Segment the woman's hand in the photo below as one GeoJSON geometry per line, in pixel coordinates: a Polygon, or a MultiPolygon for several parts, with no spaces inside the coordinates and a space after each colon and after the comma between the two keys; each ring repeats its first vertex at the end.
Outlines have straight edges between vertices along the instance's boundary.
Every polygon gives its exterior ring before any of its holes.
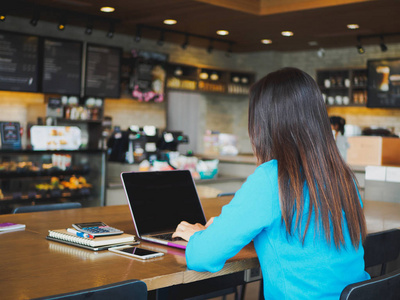
{"type": "Polygon", "coordinates": [[[179,237],[187,241],[189,241],[190,238],[195,232],[203,230],[213,223],[214,217],[212,217],[207,223],[205,226],[199,223],[193,224],[191,224],[185,221],[183,221],[177,226],[176,231],[173,233],[172,238],[179,237]]]}

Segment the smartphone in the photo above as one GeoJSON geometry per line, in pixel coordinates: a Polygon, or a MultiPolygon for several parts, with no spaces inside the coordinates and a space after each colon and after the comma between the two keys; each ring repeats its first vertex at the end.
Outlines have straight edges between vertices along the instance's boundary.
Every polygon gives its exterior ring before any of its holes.
{"type": "Polygon", "coordinates": [[[108,249],[108,250],[116,253],[133,257],[145,260],[148,259],[163,256],[164,254],[165,253],[157,252],[141,248],[134,247],[129,245],[126,246],[112,247],[108,249]]]}

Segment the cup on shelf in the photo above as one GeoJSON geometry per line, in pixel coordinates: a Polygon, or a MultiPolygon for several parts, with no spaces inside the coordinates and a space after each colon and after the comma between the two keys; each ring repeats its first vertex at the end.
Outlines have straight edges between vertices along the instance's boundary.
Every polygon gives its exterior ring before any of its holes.
{"type": "Polygon", "coordinates": [[[349,97],[348,96],[344,96],[342,99],[343,104],[345,105],[349,105],[350,101],[349,97]]]}
{"type": "Polygon", "coordinates": [[[342,96],[338,95],[335,97],[335,103],[338,105],[342,105],[342,96]]]}
{"type": "Polygon", "coordinates": [[[350,87],[350,79],[346,78],[344,81],[345,87],[350,87]]]}
{"type": "Polygon", "coordinates": [[[331,87],[331,83],[330,79],[325,79],[324,81],[324,85],[326,88],[330,88],[331,87]]]}
{"type": "Polygon", "coordinates": [[[328,99],[328,104],[330,105],[334,105],[335,103],[335,98],[333,96],[329,96],[328,99]]]}

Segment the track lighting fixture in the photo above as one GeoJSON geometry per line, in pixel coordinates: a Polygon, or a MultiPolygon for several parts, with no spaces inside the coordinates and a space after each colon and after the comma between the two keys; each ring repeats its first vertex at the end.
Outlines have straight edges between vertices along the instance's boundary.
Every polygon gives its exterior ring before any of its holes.
{"type": "Polygon", "coordinates": [[[233,44],[231,43],[229,43],[229,46],[227,52],[226,51],[225,56],[229,58],[229,56],[230,58],[233,51],[232,47],[233,49],[233,44]]]}
{"type": "Polygon", "coordinates": [[[365,49],[360,45],[357,45],[357,50],[359,54],[364,54],[365,53],[365,49]]]}
{"type": "Polygon", "coordinates": [[[214,40],[210,39],[210,43],[208,48],[207,51],[210,55],[211,54],[214,48],[213,45],[213,41],[214,40]]]}
{"type": "Polygon", "coordinates": [[[357,48],[357,52],[360,54],[364,54],[365,53],[365,49],[362,47],[361,43],[361,39],[359,36],[357,39],[358,43],[356,47],[357,48]]]}
{"type": "Polygon", "coordinates": [[[141,38],[141,26],[137,25],[136,29],[136,33],[135,38],[134,37],[135,42],[140,42],[141,38]]]}
{"type": "Polygon", "coordinates": [[[162,46],[165,41],[165,34],[167,33],[173,35],[180,35],[184,37],[181,46],[182,49],[186,49],[189,44],[189,39],[195,38],[196,39],[200,39],[204,40],[209,41],[209,45],[206,49],[207,52],[211,54],[214,49],[214,43],[229,44],[227,53],[226,51],[226,56],[230,56],[234,42],[228,40],[205,36],[197,34],[193,34],[186,32],[176,30],[172,29],[150,26],[142,24],[137,24],[136,31],[136,35],[133,39],[138,43],[141,39],[142,30],[145,29],[151,30],[159,32],[160,36],[157,42],[157,45],[162,46]]]}
{"type": "Polygon", "coordinates": [[[30,19],[30,24],[35,27],[36,27],[40,18],[40,13],[39,11],[35,11],[31,20],[30,19]]]}
{"type": "Polygon", "coordinates": [[[158,42],[157,40],[157,45],[162,46],[163,46],[164,42],[165,33],[164,30],[161,30],[160,32],[160,36],[158,42]]]}
{"type": "Polygon", "coordinates": [[[111,39],[112,37],[113,39],[114,33],[114,24],[111,22],[110,21],[109,31],[108,31],[106,36],[111,39]]]}
{"type": "Polygon", "coordinates": [[[91,19],[89,19],[86,26],[85,33],[87,35],[91,35],[93,31],[93,23],[91,19]]]}
{"type": "Polygon", "coordinates": [[[383,36],[381,36],[381,40],[380,47],[382,52],[386,52],[388,49],[385,43],[384,44],[384,40],[383,36]]]}
{"type": "Polygon", "coordinates": [[[65,30],[66,25],[66,21],[64,15],[63,18],[62,16],[58,25],[58,30],[62,31],[65,30]]]}
{"type": "Polygon", "coordinates": [[[185,50],[187,48],[189,44],[189,35],[187,34],[186,33],[184,42],[181,46],[181,48],[185,50]]]}

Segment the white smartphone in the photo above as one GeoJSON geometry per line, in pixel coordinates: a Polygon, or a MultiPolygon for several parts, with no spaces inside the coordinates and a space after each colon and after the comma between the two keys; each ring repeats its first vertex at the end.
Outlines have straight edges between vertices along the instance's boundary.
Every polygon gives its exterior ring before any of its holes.
{"type": "Polygon", "coordinates": [[[129,245],[125,245],[127,246],[112,247],[108,249],[108,250],[116,253],[133,257],[145,260],[146,259],[148,259],[163,256],[164,254],[165,253],[157,252],[141,248],[134,247],[129,245]]]}

